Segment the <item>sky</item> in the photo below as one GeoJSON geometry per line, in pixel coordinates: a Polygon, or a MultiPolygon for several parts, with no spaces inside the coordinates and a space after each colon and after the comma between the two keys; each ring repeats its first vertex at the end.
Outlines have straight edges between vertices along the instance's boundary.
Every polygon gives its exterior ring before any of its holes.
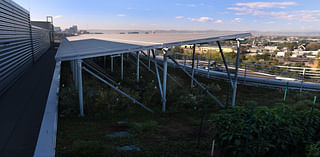
{"type": "Polygon", "coordinates": [[[63,29],[77,24],[80,29],[108,29],[119,30],[123,29],[152,30],[160,29],[165,30],[205,30],[266,31],[305,32],[320,31],[320,0],[279,0],[275,1],[271,0],[262,0],[258,1],[252,0],[13,0],[29,11],[31,15],[31,20],[45,20],[47,16],[54,16],[54,25],[59,26],[63,29]]]}

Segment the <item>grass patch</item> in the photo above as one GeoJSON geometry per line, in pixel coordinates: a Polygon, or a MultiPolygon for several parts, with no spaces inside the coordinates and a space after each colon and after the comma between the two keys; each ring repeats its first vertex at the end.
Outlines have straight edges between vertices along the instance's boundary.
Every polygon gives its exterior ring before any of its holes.
{"type": "MultiPolygon", "coordinates": [[[[131,63],[125,62],[125,79],[119,88],[155,111],[150,113],[128,99],[86,73],[83,73],[84,93],[85,117],[80,118],[77,93],[75,89],[70,70],[69,63],[63,62],[61,72],[61,86],[59,106],[59,116],[56,157],[75,156],[111,156],[160,156],[170,156],[174,157],[181,156],[210,156],[211,144],[214,137],[211,130],[212,124],[207,121],[212,117],[210,115],[219,113],[222,109],[212,100],[207,97],[200,88],[196,88],[190,89],[190,80],[182,71],[169,67],[168,72],[173,75],[183,86],[182,88],[178,87],[172,80],[168,79],[167,98],[167,113],[161,113],[161,101],[159,89],[156,76],[141,67],[141,75],[140,82],[136,84],[135,65],[131,63]],[[140,146],[141,151],[119,152],[116,150],[116,146],[134,145],[140,146]],[[129,131],[133,136],[128,137],[110,138],[105,135],[119,131],[129,131]],[[123,124],[119,125],[117,121],[128,121],[128,124],[123,124]]],[[[247,107],[248,101],[254,102],[260,106],[264,106],[270,109],[278,104],[282,105],[282,101],[284,90],[238,85],[237,106],[247,107]]],[[[231,104],[231,89],[226,81],[220,80],[210,80],[196,76],[198,80],[208,87],[209,91],[225,104],[231,104]]],[[[300,93],[297,91],[289,90],[285,104],[289,106],[295,106],[302,109],[311,108],[310,107],[314,95],[319,95],[319,93],[304,92],[300,93]]],[[[119,66],[114,66],[114,74],[107,68],[107,72],[118,80],[120,80],[119,66]]],[[[224,156],[223,147],[216,147],[215,156],[224,156]]],[[[120,62],[116,57],[114,60],[115,65],[120,62]]],[[[316,108],[320,107],[317,103],[316,108]]]]}

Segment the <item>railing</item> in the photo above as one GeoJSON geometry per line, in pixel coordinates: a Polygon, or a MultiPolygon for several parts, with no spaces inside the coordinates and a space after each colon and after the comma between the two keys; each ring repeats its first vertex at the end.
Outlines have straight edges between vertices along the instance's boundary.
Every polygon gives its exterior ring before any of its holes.
{"type": "MultiPolygon", "coordinates": [[[[255,77],[271,79],[279,80],[294,81],[309,82],[320,83],[320,69],[318,68],[293,67],[289,66],[283,66],[269,65],[261,64],[243,63],[239,63],[239,75],[255,77]]],[[[203,57],[195,56],[195,67],[209,70],[225,72],[226,69],[222,60],[218,60],[208,59],[203,57]]],[[[184,65],[188,64],[191,65],[192,60],[192,56],[186,55],[176,54],[172,56],[180,63],[184,65]]],[[[232,61],[227,61],[231,73],[234,72],[235,65],[232,61]]]]}

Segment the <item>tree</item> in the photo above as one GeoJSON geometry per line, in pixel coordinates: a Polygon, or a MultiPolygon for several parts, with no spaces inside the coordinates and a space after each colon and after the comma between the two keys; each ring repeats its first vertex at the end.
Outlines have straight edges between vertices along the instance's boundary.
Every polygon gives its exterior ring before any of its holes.
{"type": "Polygon", "coordinates": [[[184,50],[180,47],[179,46],[175,46],[174,48],[173,46],[173,52],[175,53],[179,53],[183,54],[184,52],[184,50]]]}
{"type": "Polygon", "coordinates": [[[309,51],[316,51],[320,49],[320,43],[309,43],[308,45],[307,43],[306,50],[309,51]]]}

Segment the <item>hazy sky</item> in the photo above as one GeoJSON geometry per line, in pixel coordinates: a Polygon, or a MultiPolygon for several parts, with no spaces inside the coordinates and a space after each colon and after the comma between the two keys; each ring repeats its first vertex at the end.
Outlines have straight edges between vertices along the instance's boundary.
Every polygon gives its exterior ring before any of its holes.
{"type": "Polygon", "coordinates": [[[243,30],[274,31],[320,31],[320,0],[299,0],[285,1],[281,0],[275,1],[263,0],[265,1],[241,0],[13,0],[31,12],[31,20],[44,20],[47,15],[54,16],[54,24],[63,28],[69,27],[75,24],[81,29],[165,29],[188,30],[207,30],[211,29],[222,30],[243,30]]]}

